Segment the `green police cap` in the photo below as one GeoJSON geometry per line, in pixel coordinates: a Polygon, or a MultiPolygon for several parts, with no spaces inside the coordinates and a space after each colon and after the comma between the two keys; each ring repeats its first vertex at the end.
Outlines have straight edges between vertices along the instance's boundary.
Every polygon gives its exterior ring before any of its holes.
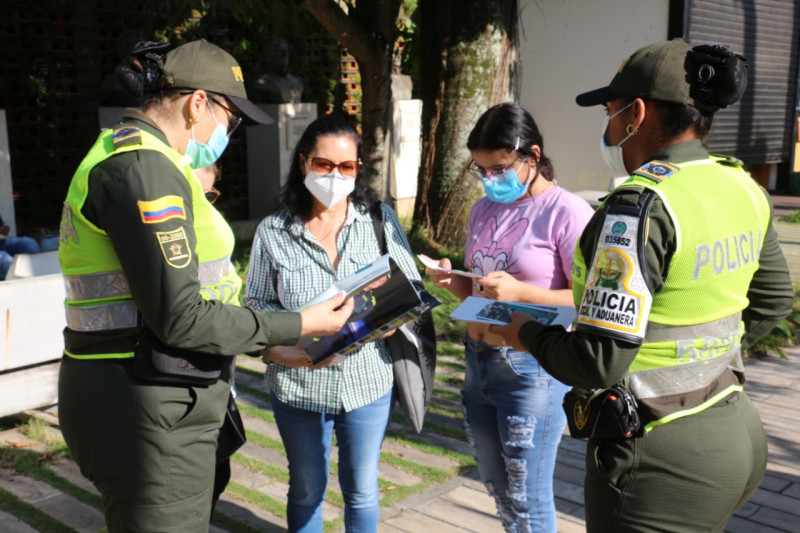
{"type": "Polygon", "coordinates": [[[690,85],[687,79],[685,66],[687,54],[691,49],[690,45],[681,39],[677,38],[672,40],[655,43],[639,49],[623,62],[609,85],[577,96],[576,101],[578,105],[586,107],[602,104],[623,96],[628,97],[677,103],[685,105],[693,105],[693,100],[690,95],[690,85]]]}
{"type": "Polygon", "coordinates": [[[166,54],[162,68],[162,85],[167,88],[199,89],[224,95],[249,118],[258,123],[269,124],[273,122],[272,118],[257,106],[247,99],[242,70],[238,63],[231,55],[215,45],[203,39],[181,45],[166,54]]]}

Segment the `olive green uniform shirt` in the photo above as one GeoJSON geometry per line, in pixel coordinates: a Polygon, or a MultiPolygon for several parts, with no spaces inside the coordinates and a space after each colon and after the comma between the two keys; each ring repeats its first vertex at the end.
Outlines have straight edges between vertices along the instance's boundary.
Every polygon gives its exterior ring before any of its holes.
{"type": "MultiPolygon", "coordinates": [[[[130,286],[131,293],[143,321],[165,345],[216,355],[232,355],[257,351],[278,344],[295,345],[301,331],[301,319],[299,313],[259,311],[201,298],[197,256],[193,253],[191,263],[184,268],[175,268],[166,261],[155,232],[182,227],[192,248],[196,242],[193,226],[191,191],[185,177],[173,163],[158,152],[151,150],[138,150],[113,156],[93,168],[89,177],[89,192],[82,211],[86,218],[106,232],[111,241],[130,286]],[[173,219],[161,224],[143,224],[136,201],[156,199],[168,195],[182,196],[186,209],[186,220],[173,219]]],[[[138,328],[91,333],[81,333],[66,329],[65,338],[69,351],[82,354],[124,352],[132,351],[138,337],[138,328]]],[[[153,134],[166,143],[166,137],[144,113],[137,109],[127,109],[124,116],[124,122],[153,134]]]]}
{"type": "MultiPolygon", "coordinates": [[[[524,324],[519,333],[519,340],[552,376],[566,384],[588,389],[609,387],[623,378],[638,352],[638,345],[583,331],[565,332],[561,327],[546,327],[535,321],[524,324]]],[[[770,221],[759,259],[759,267],[751,281],[747,295],[750,304],[743,312],[745,334],[741,348],[746,349],[767,333],[792,311],[793,292],[787,264],[780,247],[776,230],[770,221]]],[[[660,199],[656,196],[649,214],[649,231],[645,251],[647,274],[654,293],[662,291],[675,247],[675,228],[660,199]]],[[[708,154],[699,139],[673,145],[655,155],[650,159],[679,164],[683,162],[707,158],[708,154]]],[[[603,224],[603,214],[598,212],[590,221],[578,242],[587,265],[591,264],[603,224]]],[[[635,206],[643,189],[626,188],[613,193],[618,203],[635,206]]]]}

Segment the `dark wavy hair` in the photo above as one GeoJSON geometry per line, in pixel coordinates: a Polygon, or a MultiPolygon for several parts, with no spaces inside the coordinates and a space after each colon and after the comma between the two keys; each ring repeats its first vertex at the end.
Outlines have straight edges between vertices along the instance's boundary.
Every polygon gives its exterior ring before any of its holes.
{"type": "MultiPolygon", "coordinates": [[[[303,220],[307,220],[311,215],[312,205],[312,197],[304,183],[305,176],[301,169],[300,154],[306,161],[309,154],[315,147],[320,137],[329,136],[345,136],[351,138],[356,144],[358,159],[362,159],[362,146],[361,139],[356,129],[343,117],[339,114],[332,114],[318,118],[307,127],[294,149],[287,182],[281,192],[281,202],[288,212],[290,219],[299,215],[303,220]]],[[[355,189],[350,195],[350,200],[360,211],[365,212],[376,202],[376,197],[368,186],[367,178],[361,169],[356,176],[355,189]]]]}
{"type": "Polygon", "coordinates": [[[491,150],[503,149],[517,152],[536,161],[538,172],[549,181],[554,180],[554,168],[552,162],[545,154],[542,136],[537,125],[530,113],[516,103],[503,103],[494,106],[487,110],[478,120],[468,137],[467,148],[471,151],[478,149],[491,150]],[[541,156],[537,159],[530,150],[531,145],[539,146],[541,156]]]}

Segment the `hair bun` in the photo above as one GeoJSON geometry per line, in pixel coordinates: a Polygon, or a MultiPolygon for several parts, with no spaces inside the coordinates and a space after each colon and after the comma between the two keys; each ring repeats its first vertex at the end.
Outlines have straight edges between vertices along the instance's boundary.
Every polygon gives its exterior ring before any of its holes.
{"type": "Polygon", "coordinates": [[[143,41],[136,44],[130,53],[115,69],[116,76],[126,89],[135,96],[140,97],[147,93],[153,92],[159,88],[159,82],[161,75],[161,70],[166,52],[171,46],[169,42],[163,40],[159,41],[143,41]]]}
{"type": "Polygon", "coordinates": [[[694,101],[694,107],[705,113],[712,113],[735,103],[740,99],[746,89],[748,66],[747,61],[743,56],[733,53],[728,45],[723,44],[707,45],[694,46],[687,54],[686,63],[687,80],[690,85],[690,95],[694,101]]]}

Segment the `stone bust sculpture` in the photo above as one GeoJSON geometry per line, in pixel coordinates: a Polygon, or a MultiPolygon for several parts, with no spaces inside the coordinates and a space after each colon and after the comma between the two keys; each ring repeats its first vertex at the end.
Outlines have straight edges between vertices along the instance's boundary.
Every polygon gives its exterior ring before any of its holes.
{"type": "Polygon", "coordinates": [[[256,80],[253,88],[259,101],[266,103],[300,103],[303,89],[302,79],[288,73],[289,57],[288,45],[285,40],[275,37],[269,37],[267,43],[267,72],[256,80]]]}

